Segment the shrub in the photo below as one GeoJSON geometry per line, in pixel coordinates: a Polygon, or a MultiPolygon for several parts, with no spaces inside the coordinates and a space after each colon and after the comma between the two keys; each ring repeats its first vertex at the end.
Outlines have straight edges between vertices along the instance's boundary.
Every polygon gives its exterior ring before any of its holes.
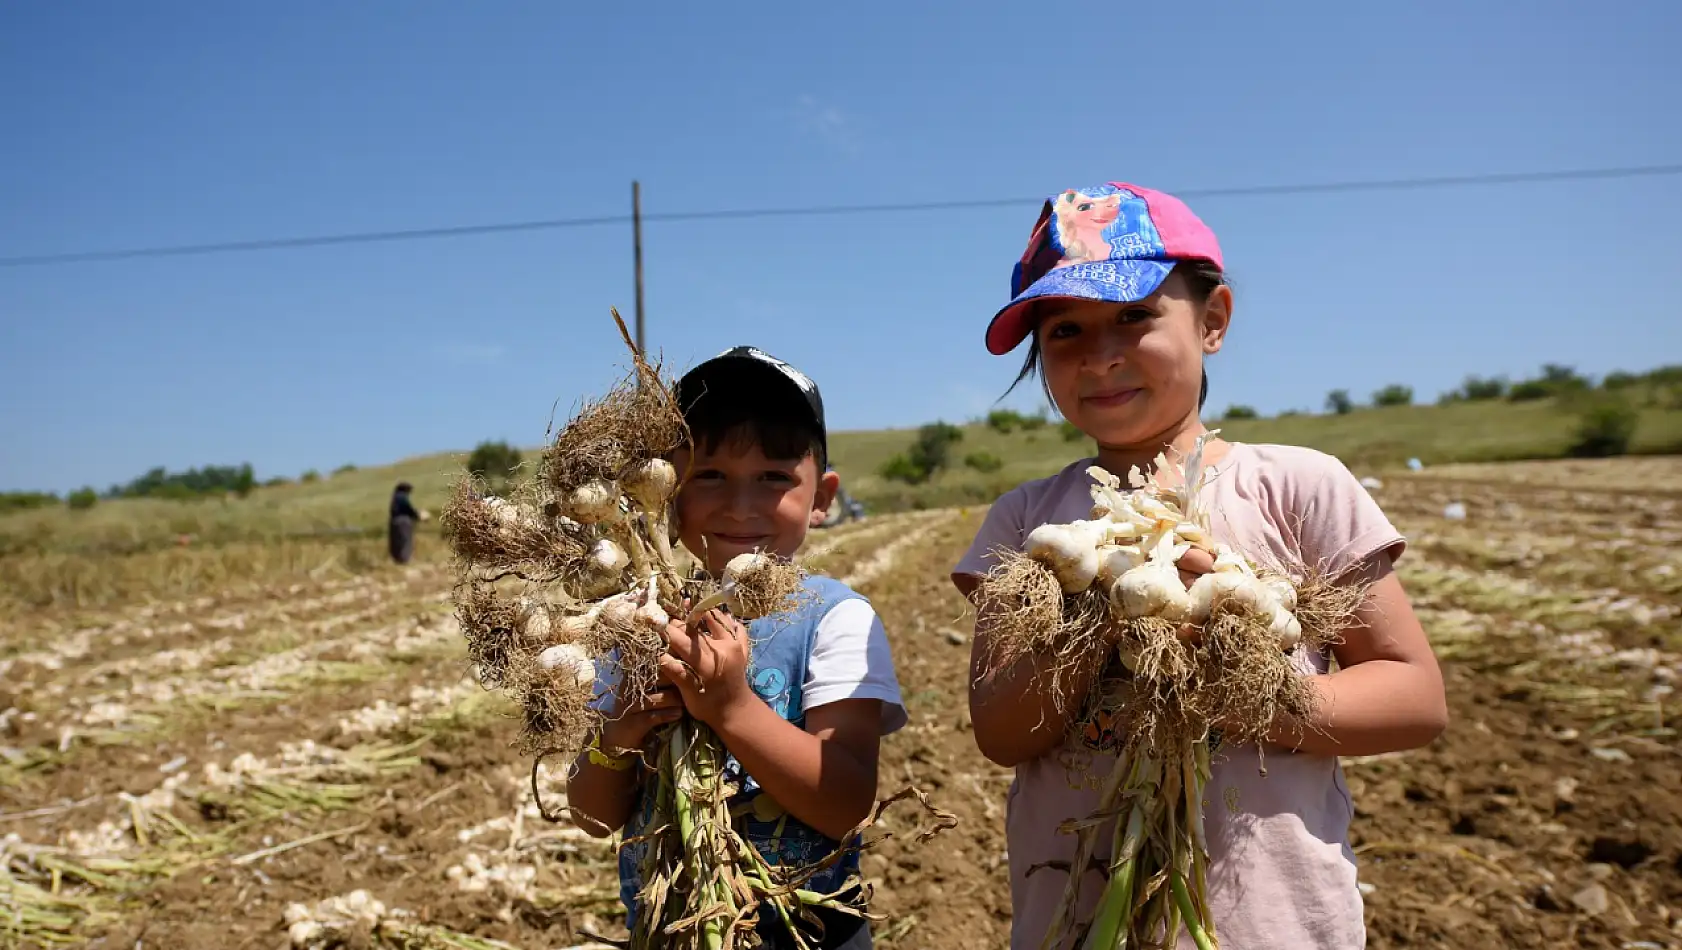
{"type": "Polygon", "coordinates": [[[274,476],[262,483],[264,487],[275,487],[290,484],[291,480],[284,476],[274,476]]]}
{"type": "Polygon", "coordinates": [[[505,441],[484,441],[477,445],[467,460],[466,467],[469,472],[493,484],[504,483],[514,477],[521,463],[521,453],[505,441]]]}
{"type": "Polygon", "coordinates": [[[1246,405],[1233,405],[1226,409],[1221,418],[1227,420],[1242,420],[1255,419],[1259,417],[1258,413],[1253,407],[1246,405]]]}
{"type": "Polygon", "coordinates": [[[56,494],[40,492],[5,492],[0,494],[0,513],[35,509],[55,505],[60,501],[56,494]]]}
{"type": "Polygon", "coordinates": [[[985,451],[979,451],[968,454],[964,460],[964,465],[969,468],[982,473],[990,473],[998,471],[1003,467],[1003,460],[995,454],[985,451]]]}
{"type": "Polygon", "coordinates": [[[298,480],[302,483],[309,484],[319,481],[320,477],[319,472],[314,469],[304,471],[298,480]]]}
{"type": "Polygon", "coordinates": [[[73,492],[67,497],[66,502],[70,510],[81,511],[93,508],[98,503],[98,493],[91,487],[84,487],[73,492]]]}
{"type": "Polygon", "coordinates": [[[1509,401],[1515,402],[1532,401],[1550,398],[1555,394],[1553,390],[1544,380],[1525,380],[1514,384],[1508,392],[1507,397],[1509,401]]]}
{"type": "Polygon", "coordinates": [[[1082,440],[1086,438],[1086,434],[1073,423],[1065,420],[1059,426],[1064,441],[1071,442],[1082,440]]]}
{"type": "Polygon", "coordinates": [[[357,465],[348,463],[333,470],[332,475],[335,477],[357,471],[357,465]]]}
{"type": "Polygon", "coordinates": [[[1413,404],[1413,388],[1400,384],[1390,384],[1377,391],[1373,394],[1372,401],[1375,407],[1405,406],[1413,404]]]}
{"type": "Polygon", "coordinates": [[[1626,453],[1639,421],[1639,412],[1624,399],[1606,399],[1592,403],[1579,413],[1576,440],[1568,451],[1574,457],[1608,457],[1622,455],[1626,453]]]}
{"type": "Polygon", "coordinates": [[[1006,409],[999,409],[989,412],[985,420],[988,427],[1002,434],[1008,434],[1021,425],[1023,418],[1017,411],[1006,409]]]}
{"type": "Polygon", "coordinates": [[[962,440],[962,429],[944,422],[936,422],[921,427],[915,441],[907,451],[897,454],[884,463],[879,472],[885,479],[917,484],[925,482],[948,464],[951,445],[962,440]]]}
{"type": "Polygon", "coordinates": [[[1508,385],[1505,379],[1497,377],[1483,378],[1468,375],[1457,395],[1467,401],[1483,401],[1500,399],[1506,394],[1508,385]]]}
{"type": "Polygon", "coordinates": [[[920,428],[917,438],[908,452],[911,461],[931,474],[947,465],[951,445],[961,441],[963,436],[962,430],[950,424],[937,421],[920,428]]]}
{"type": "Polygon", "coordinates": [[[913,461],[908,454],[901,452],[891,457],[879,468],[879,473],[884,479],[914,485],[927,481],[930,473],[913,461]]]}
{"type": "Polygon", "coordinates": [[[1033,431],[1044,427],[1048,421],[1048,414],[1042,409],[1033,414],[1020,416],[1018,422],[1019,427],[1025,431],[1033,431]]]}
{"type": "Polygon", "coordinates": [[[1348,414],[1354,410],[1354,404],[1346,389],[1338,389],[1329,392],[1326,398],[1326,407],[1328,412],[1339,415],[1348,414]]]}

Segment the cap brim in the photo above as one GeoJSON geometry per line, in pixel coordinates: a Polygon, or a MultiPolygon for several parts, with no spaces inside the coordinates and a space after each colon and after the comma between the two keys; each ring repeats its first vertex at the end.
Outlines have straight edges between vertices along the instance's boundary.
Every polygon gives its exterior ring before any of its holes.
{"type": "Polygon", "coordinates": [[[1003,355],[1018,346],[1033,330],[1030,304],[1037,300],[1049,298],[1068,298],[1120,303],[1136,302],[1154,294],[1173,270],[1175,261],[1117,259],[1071,265],[1053,269],[1032,284],[996,314],[987,329],[986,345],[993,355],[1003,355]]]}

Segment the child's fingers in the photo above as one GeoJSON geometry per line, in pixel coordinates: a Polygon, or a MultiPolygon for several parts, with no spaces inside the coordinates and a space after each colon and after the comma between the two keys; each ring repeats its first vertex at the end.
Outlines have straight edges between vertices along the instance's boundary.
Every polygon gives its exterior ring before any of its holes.
{"type": "Polygon", "coordinates": [[[663,674],[673,683],[695,688],[699,686],[699,678],[692,666],[669,654],[659,658],[659,666],[663,674]]]}
{"type": "Polygon", "coordinates": [[[704,625],[706,631],[713,640],[731,640],[736,638],[742,630],[739,621],[715,608],[705,616],[704,625]]]}

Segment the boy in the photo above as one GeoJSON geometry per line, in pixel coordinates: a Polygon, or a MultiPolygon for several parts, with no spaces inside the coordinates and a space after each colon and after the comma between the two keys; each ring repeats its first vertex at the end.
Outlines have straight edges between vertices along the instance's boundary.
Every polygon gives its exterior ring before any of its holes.
{"type": "MultiPolygon", "coordinates": [[[[906,716],[882,623],[867,600],[832,578],[811,576],[802,606],[744,625],[721,610],[712,611],[688,631],[679,620],[669,628],[670,652],[662,663],[665,686],[647,697],[616,696],[596,749],[578,757],[567,794],[579,827],[600,838],[622,829],[633,838],[648,819],[652,796],[642,796],[644,770],[635,754],[655,727],[688,714],[712,726],[747,779],[733,807],[742,816],[744,835],[772,865],[806,866],[829,855],[875,804],[879,738],[905,725],[906,716]]],[[[738,554],[761,551],[792,558],[811,528],[822,523],[839,489],[839,477],[827,467],[827,444],[821,395],[808,376],[755,348],[738,346],[692,369],[678,383],[677,398],[693,439],[672,459],[683,481],[675,506],[679,538],[714,577],[738,554]]],[[[853,949],[872,946],[866,922],[852,915],[819,910],[824,936],[807,935],[812,946],[853,949]]],[[[619,863],[622,899],[634,921],[642,845],[623,847],[619,863]]],[[[833,893],[857,867],[856,854],[804,885],[810,891],[833,893]]],[[[758,930],[769,949],[793,945],[775,913],[762,911],[758,930]]]]}

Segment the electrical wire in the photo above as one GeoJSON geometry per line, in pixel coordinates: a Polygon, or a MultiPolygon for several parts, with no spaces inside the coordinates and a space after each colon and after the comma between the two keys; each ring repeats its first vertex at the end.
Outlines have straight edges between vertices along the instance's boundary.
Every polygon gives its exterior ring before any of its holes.
{"type": "MultiPolygon", "coordinates": [[[[320,235],[0,257],[0,269],[126,260],[454,238],[470,236],[584,228],[632,223],[632,215],[624,214],[320,235]]],[[[1187,198],[1219,198],[1386,191],[1667,176],[1682,174],[1682,164],[1672,164],[1551,171],[1483,174],[1310,183],[1178,189],[1172,193],[1187,198]]],[[[927,212],[1037,205],[1042,197],[974,199],[929,202],[889,203],[651,213],[640,216],[647,222],[690,222],[795,217],[927,212]]]]}

